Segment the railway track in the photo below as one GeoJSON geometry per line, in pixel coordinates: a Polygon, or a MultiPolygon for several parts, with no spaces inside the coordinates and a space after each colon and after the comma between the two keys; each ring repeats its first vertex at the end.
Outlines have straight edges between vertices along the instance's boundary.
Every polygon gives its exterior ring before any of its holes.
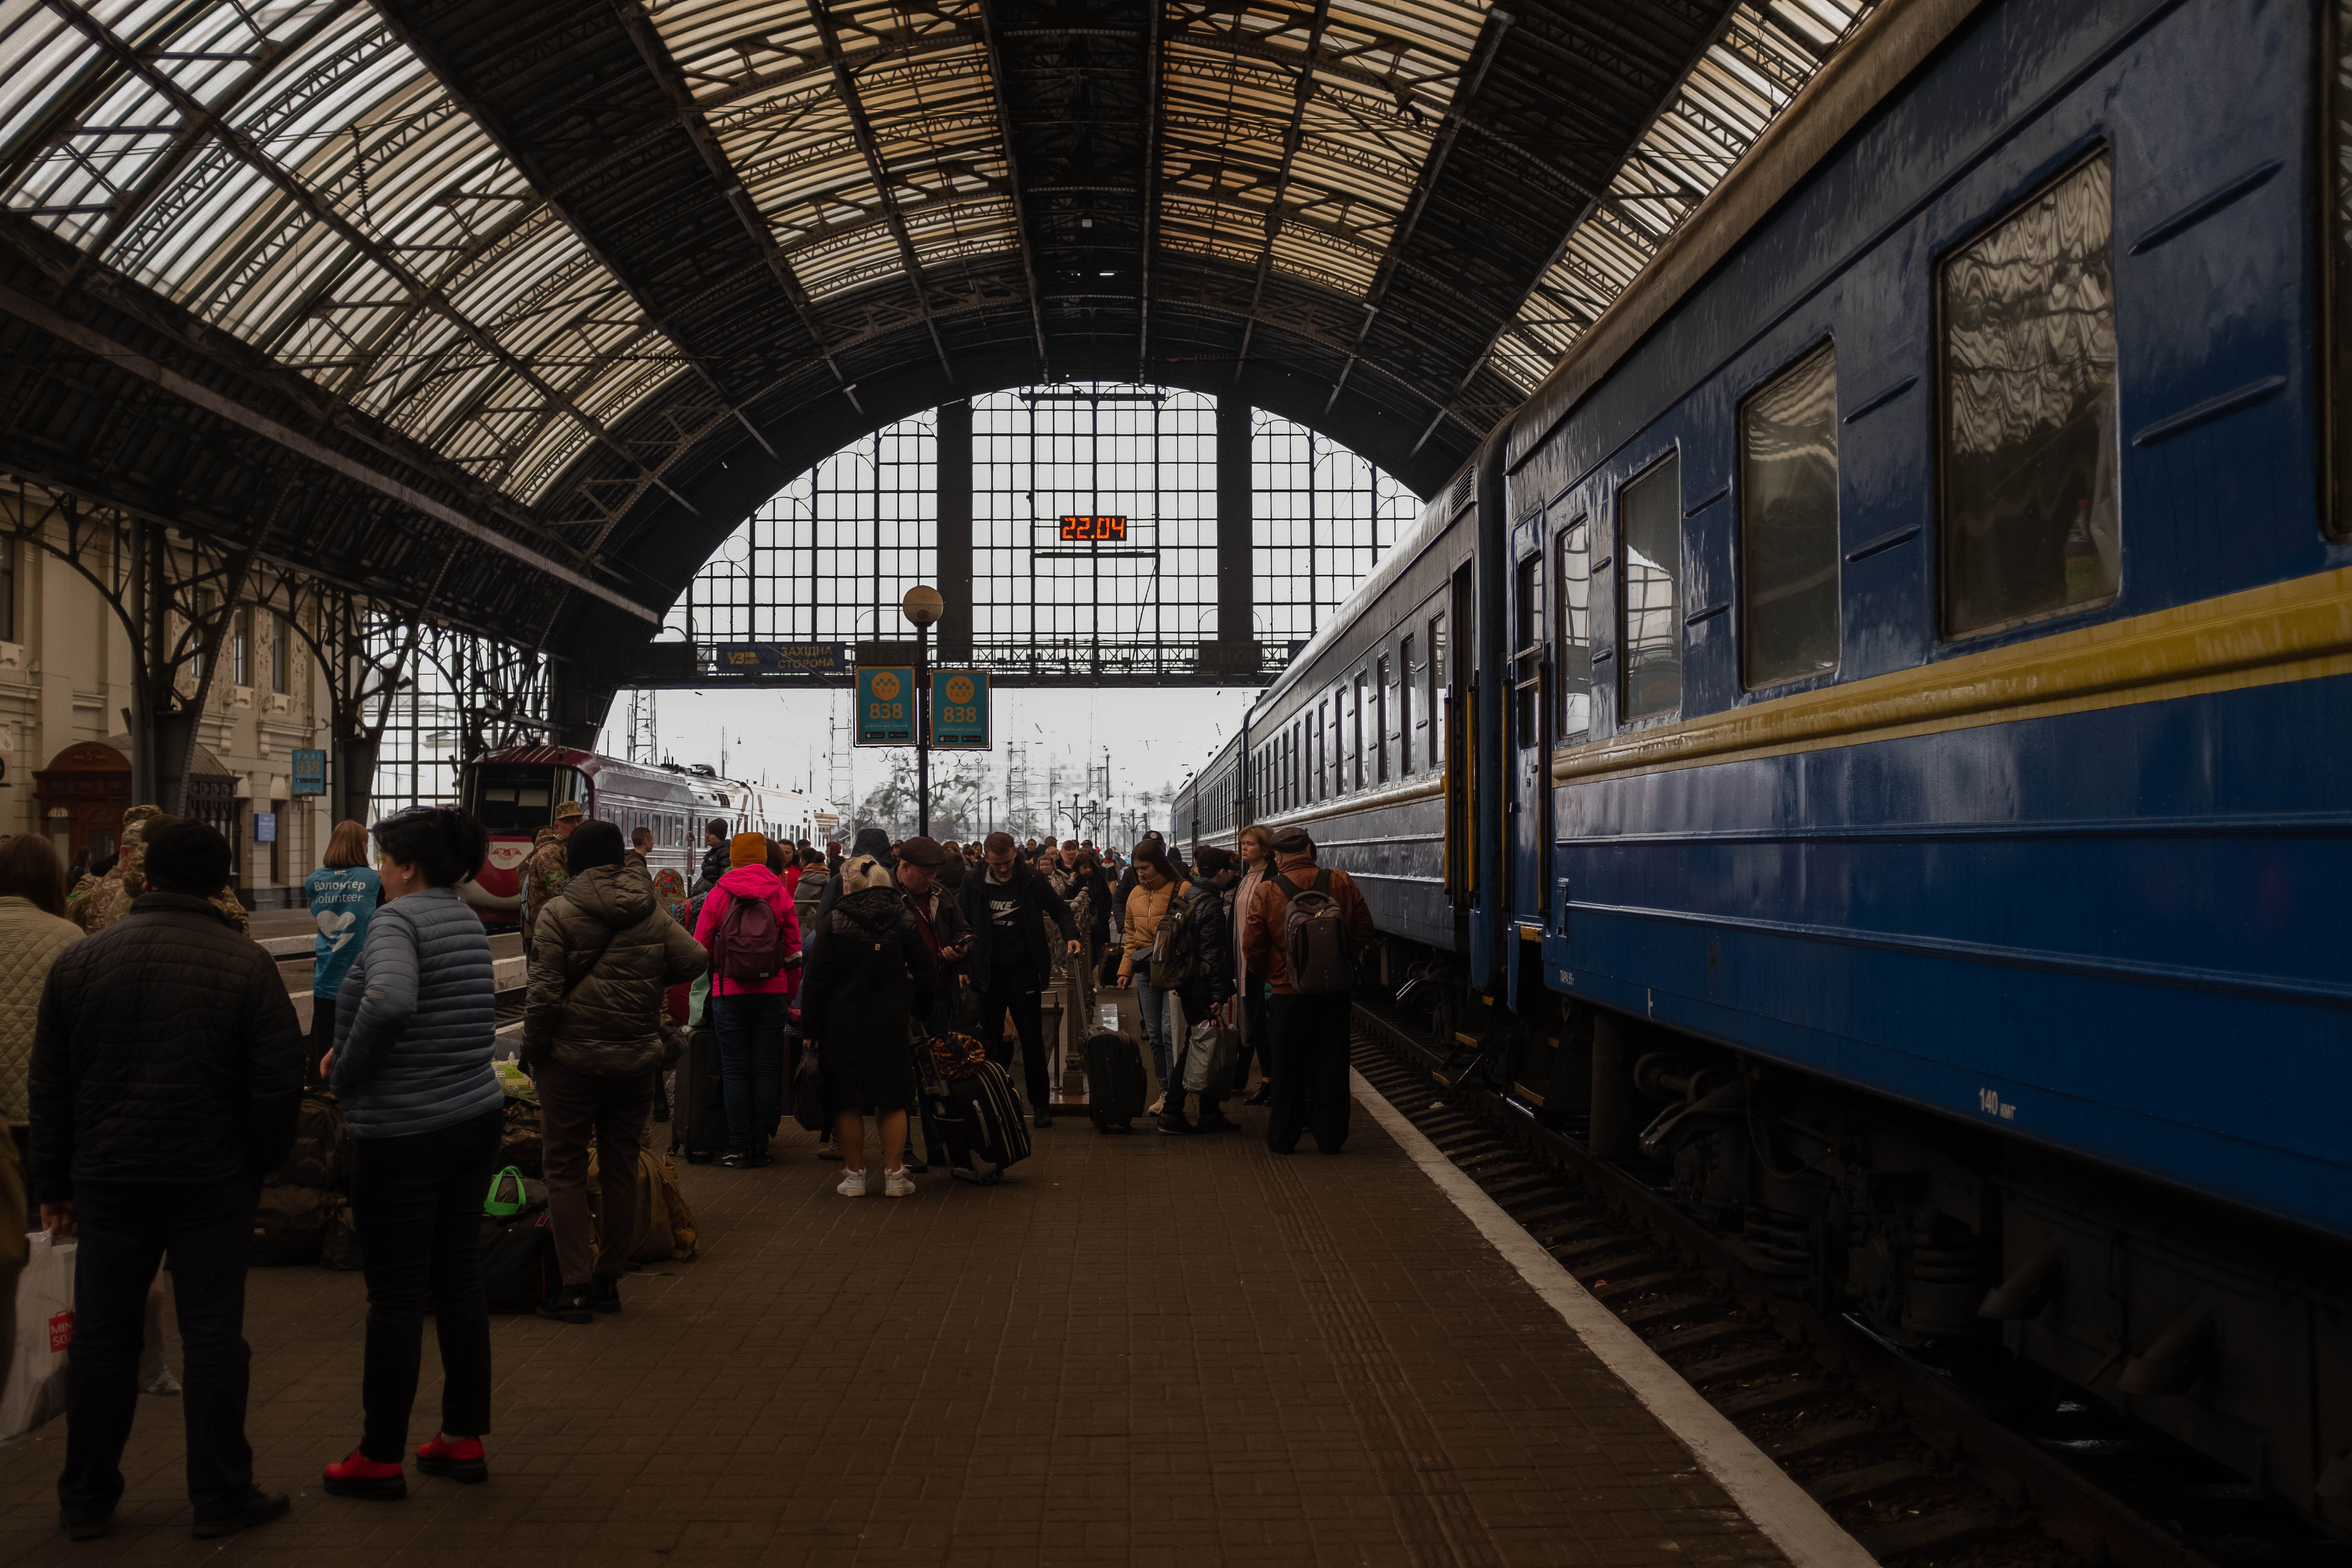
{"type": "Polygon", "coordinates": [[[2352,1546],[2317,1531],[2290,1509],[2187,1448],[2087,1399],[2065,1399],[2023,1431],[1994,1420],[1943,1371],[1882,1340],[1862,1323],[1773,1293],[1731,1247],[1634,1172],[1591,1159],[1573,1133],[1539,1126],[1525,1109],[1491,1091],[1449,1085],[1443,1058],[1415,1038],[1410,1025],[1360,1005],[1354,1063],[1364,1078],[1587,1288],[1790,1474],[1878,1560],[1907,1568],[2060,1568],[2076,1563],[2140,1568],[2352,1568],[2352,1546]]]}

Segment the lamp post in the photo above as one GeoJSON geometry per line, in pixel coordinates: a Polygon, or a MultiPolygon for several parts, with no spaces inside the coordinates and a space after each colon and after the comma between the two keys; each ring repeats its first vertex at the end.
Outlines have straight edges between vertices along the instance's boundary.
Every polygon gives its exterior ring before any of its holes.
{"type": "Polygon", "coordinates": [[[929,762],[929,683],[928,665],[928,629],[942,616],[944,605],[943,597],[936,588],[919,584],[908,589],[902,601],[902,614],[917,629],[918,656],[915,672],[916,699],[914,732],[918,776],[918,834],[925,837],[930,834],[929,762]]]}

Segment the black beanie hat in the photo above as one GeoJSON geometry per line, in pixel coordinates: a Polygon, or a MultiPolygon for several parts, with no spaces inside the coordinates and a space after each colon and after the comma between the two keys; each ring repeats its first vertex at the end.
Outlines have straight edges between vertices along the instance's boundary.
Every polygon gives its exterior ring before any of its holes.
{"type": "Polygon", "coordinates": [[[624,865],[625,861],[624,839],[617,824],[599,819],[590,819],[580,824],[566,841],[566,867],[569,875],[577,876],[597,867],[624,865]]]}

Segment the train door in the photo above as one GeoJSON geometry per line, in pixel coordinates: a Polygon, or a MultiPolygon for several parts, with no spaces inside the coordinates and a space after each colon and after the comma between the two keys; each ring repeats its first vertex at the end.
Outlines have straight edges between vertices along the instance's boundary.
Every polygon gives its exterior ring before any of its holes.
{"type": "Polygon", "coordinates": [[[1472,600],[1471,567],[1466,563],[1457,569],[1450,584],[1446,609],[1433,618],[1429,630],[1432,672],[1438,690],[1432,711],[1443,713],[1436,729],[1442,749],[1444,809],[1444,885],[1455,914],[1457,950],[1467,950],[1467,918],[1477,889],[1477,860],[1473,835],[1475,817],[1475,715],[1469,675],[1472,600]]]}
{"type": "Polygon", "coordinates": [[[1507,610],[1508,633],[1507,796],[1505,805],[1508,994],[1517,996],[1522,964],[1540,965],[1539,943],[1544,930],[1549,854],[1548,788],[1549,709],[1544,628],[1545,572],[1541,515],[1523,521],[1512,530],[1507,610]]]}

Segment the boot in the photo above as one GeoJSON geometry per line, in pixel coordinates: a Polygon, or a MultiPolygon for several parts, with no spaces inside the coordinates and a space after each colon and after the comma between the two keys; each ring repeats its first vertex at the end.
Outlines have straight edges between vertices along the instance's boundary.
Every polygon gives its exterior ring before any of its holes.
{"type": "Polygon", "coordinates": [[[1221,1101],[1204,1100],[1195,1130],[1203,1133],[1240,1131],[1240,1124],[1225,1115],[1221,1101]]]}

